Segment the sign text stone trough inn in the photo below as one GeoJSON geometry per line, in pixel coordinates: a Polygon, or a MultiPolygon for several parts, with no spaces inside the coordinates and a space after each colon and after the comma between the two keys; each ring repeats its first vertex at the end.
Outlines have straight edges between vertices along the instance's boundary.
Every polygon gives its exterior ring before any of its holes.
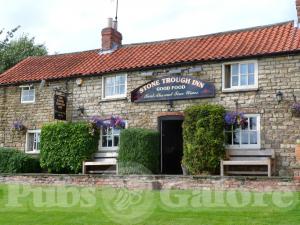
{"type": "MultiPolygon", "coordinates": [[[[209,35],[137,44],[122,44],[122,34],[114,28],[110,26],[102,30],[102,48],[81,52],[27,58],[12,68],[0,75],[0,147],[15,147],[29,154],[39,154],[38,142],[42,125],[55,120],[54,118],[75,121],[87,120],[95,115],[105,116],[118,115],[126,120],[127,127],[136,127],[160,130],[164,121],[181,121],[184,117],[183,112],[188,106],[207,103],[223,105],[227,110],[244,112],[250,121],[246,133],[241,130],[227,131],[226,149],[251,150],[271,150],[275,152],[274,175],[289,175],[295,160],[294,152],[296,140],[300,138],[300,118],[292,115],[291,106],[296,101],[300,102],[300,29],[291,21],[281,23],[209,35]],[[11,127],[14,121],[21,121],[27,128],[27,133],[13,132],[11,127]],[[282,101],[277,100],[281,92],[282,101]]],[[[100,152],[118,151],[118,143],[102,143],[98,144],[100,152]]],[[[166,132],[178,139],[183,138],[172,133],[172,129],[166,128],[166,132]]],[[[165,151],[162,147],[162,155],[166,156],[165,151]]],[[[117,131],[110,135],[118,135],[117,131]]]]}

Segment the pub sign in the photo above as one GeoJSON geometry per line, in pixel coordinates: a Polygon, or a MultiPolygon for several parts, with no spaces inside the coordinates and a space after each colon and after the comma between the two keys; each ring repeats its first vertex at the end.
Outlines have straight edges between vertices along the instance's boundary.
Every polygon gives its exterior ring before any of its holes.
{"type": "Polygon", "coordinates": [[[61,120],[66,120],[66,111],[67,99],[65,95],[54,94],[54,119],[61,120]]]}
{"type": "Polygon", "coordinates": [[[213,84],[208,82],[205,82],[199,79],[189,76],[167,76],[157,79],[153,80],[139,87],[131,92],[131,101],[136,103],[143,102],[163,101],[178,100],[189,99],[206,98],[210,98],[215,97],[215,88],[213,84]]]}

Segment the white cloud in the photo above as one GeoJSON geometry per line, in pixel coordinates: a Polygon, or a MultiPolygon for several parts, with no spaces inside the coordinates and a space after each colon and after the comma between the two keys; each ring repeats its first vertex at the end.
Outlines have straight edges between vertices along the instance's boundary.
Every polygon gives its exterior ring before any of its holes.
{"type": "MultiPolygon", "coordinates": [[[[143,0],[119,0],[119,29],[123,35],[123,43],[131,43],[185,37],[217,32],[292,20],[296,17],[295,0],[153,0],[149,1],[143,0]]],[[[100,31],[106,26],[106,21],[108,17],[114,17],[115,6],[115,2],[111,0],[88,0],[84,1],[80,0],[53,0],[49,1],[43,0],[0,0],[0,4],[5,6],[0,8],[0,19],[2,27],[9,29],[18,25],[22,26],[21,31],[35,37],[39,43],[45,43],[51,53],[58,52],[68,52],[99,48],[101,43],[100,31]]]]}

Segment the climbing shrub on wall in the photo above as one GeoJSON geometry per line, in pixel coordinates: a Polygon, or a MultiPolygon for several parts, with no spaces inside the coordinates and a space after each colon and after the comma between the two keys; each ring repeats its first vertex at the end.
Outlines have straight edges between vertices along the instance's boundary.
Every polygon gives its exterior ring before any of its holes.
{"type": "Polygon", "coordinates": [[[214,105],[206,104],[204,105],[198,105],[192,106],[186,109],[184,113],[185,117],[183,125],[184,153],[183,159],[183,163],[190,173],[195,175],[205,173],[205,172],[214,173],[219,170],[220,159],[225,156],[224,137],[224,121],[225,109],[219,105],[214,105]]]}
{"type": "Polygon", "coordinates": [[[58,122],[60,123],[47,124],[42,127],[41,138],[41,145],[40,160],[42,168],[46,168],[49,172],[58,173],[79,173],[82,168],[82,162],[90,158],[94,152],[96,152],[98,147],[99,133],[94,131],[91,124],[83,122],[70,123],[58,122]]]}
{"type": "Polygon", "coordinates": [[[160,154],[159,143],[159,133],[156,131],[146,129],[136,128],[130,128],[121,131],[120,141],[120,145],[118,159],[118,172],[121,174],[136,174],[159,173],[159,158],[160,154]]]}

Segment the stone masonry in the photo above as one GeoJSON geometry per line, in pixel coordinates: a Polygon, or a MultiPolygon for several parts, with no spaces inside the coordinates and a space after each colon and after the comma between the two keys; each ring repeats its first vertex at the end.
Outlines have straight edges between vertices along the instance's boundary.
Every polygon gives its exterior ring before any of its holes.
{"type": "MultiPolygon", "coordinates": [[[[227,93],[222,92],[222,62],[213,62],[200,64],[204,71],[190,74],[185,73],[181,75],[191,75],[203,80],[214,83],[216,90],[216,97],[212,98],[174,101],[173,112],[182,112],[190,105],[207,103],[220,104],[229,110],[235,110],[237,99],[239,111],[247,113],[256,113],[261,115],[261,143],[262,149],[274,149],[276,153],[276,173],[281,176],[291,174],[291,165],[295,162],[294,155],[295,141],[300,138],[300,118],[292,117],[291,106],[293,102],[293,93],[300,102],[300,55],[281,55],[283,56],[263,57],[258,58],[258,83],[259,89],[255,91],[243,91],[227,93]],[[278,104],[276,97],[276,90],[283,92],[283,101],[278,104]]],[[[54,88],[59,87],[68,92],[68,112],[67,117],[69,121],[76,121],[87,120],[92,116],[97,115],[105,117],[112,115],[119,115],[126,119],[129,127],[137,127],[157,129],[158,125],[158,117],[164,113],[169,112],[167,102],[136,103],[130,102],[130,92],[140,86],[154,78],[167,75],[167,71],[175,67],[154,70],[157,75],[149,77],[142,75],[141,71],[127,72],[127,98],[107,101],[101,99],[102,91],[102,76],[96,76],[82,77],[84,82],[80,87],[75,84],[76,77],[57,81],[47,81],[44,88],[39,89],[39,83],[35,83],[36,95],[36,102],[32,104],[21,104],[20,99],[21,89],[17,86],[0,87],[0,146],[15,147],[24,151],[25,145],[25,134],[13,132],[11,126],[14,120],[21,119],[28,129],[41,128],[44,123],[53,121],[53,102],[54,88]],[[84,107],[84,115],[79,115],[78,107],[84,107]]],[[[179,68],[189,68],[197,65],[195,64],[179,68]]]]}

